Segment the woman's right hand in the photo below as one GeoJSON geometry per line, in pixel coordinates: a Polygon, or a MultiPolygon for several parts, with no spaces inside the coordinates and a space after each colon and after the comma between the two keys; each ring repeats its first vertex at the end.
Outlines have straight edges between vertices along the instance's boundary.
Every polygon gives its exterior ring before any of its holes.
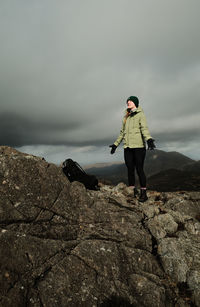
{"type": "Polygon", "coordinates": [[[112,148],[110,153],[113,154],[115,153],[117,146],[114,144],[108,146],[112,148]]]}

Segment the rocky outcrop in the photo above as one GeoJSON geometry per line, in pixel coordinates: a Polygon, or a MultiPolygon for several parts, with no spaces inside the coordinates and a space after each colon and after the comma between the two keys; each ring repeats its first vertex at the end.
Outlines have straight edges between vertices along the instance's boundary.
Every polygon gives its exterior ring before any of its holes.
{"type": "Polygon", "coordinates": [[[185,192],[167,193],[148,191],[149,200],[143,204],[134,199],[131,190],[125,184],[121,183],[116,186],[101,185],[100,191],[87,191],[82,184],[75,181],[71,185],[60,168],[52,164],[47,163],[44,159],[30,155],[21,153],[9,147],[0,147],[0,257],[1,261],[0,290],[0,306],[45,306],[50,307],[59,306],[158,306],[200,306],[200,192],[185,192]]]}

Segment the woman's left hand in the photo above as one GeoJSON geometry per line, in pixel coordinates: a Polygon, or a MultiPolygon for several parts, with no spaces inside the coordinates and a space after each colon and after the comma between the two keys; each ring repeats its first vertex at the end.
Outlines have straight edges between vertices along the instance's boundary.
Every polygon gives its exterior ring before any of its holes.
{"type": "Polygon", "coordinates": [[[154,142],[155,140],[151,138],[152,139],[148,139],[147,142],[148,146],[148,150],[155,150],[153,149],[157,147],[155,145],[154,142]]]}

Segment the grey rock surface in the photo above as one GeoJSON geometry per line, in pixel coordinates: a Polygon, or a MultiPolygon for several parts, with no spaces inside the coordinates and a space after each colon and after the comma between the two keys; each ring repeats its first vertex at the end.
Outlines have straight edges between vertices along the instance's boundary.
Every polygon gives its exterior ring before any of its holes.
{"type": "Polygon", "coordinates": [[[11,148],[2,146],[0,150],[0,300],[0,306],[56,307],[67,306],[137,306],[170,306],[200,306],[200,229],[199,225],[200,207],[200,192],[183,192],[165,193],[152,191],[148,191],[149,198],[147,202],[141,203],[134,199],[132,189],[121,183],[114,187],[102,184],[99,191],[86,190],[82,183],[76,182],[70,183],[60,168],[53,164],[47,163],[44,159],[19,152],[11,148]]]}

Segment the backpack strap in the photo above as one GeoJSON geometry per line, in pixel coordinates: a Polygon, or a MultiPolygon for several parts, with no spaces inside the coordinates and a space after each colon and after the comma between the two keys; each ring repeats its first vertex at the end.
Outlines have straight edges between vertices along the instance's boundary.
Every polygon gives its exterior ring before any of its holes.
{"type": "Polygon", "coordinates": [[[86,173],[79,164],[75,161],[76,162],[74,162],[79,169],[85,174],[86,174],[86,173]]]}

